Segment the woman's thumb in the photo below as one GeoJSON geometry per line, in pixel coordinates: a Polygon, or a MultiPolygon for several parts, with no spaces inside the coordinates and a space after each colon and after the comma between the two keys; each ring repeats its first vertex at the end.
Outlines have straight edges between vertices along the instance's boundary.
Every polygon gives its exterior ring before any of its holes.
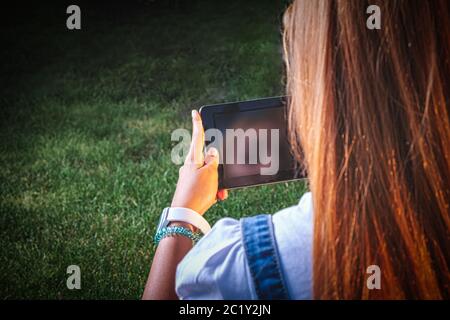
{"type": "Polygon", "coordinates": [[[210,147],[207,152],[205,159],[206,166],[207,165],[212,165],[217,166],[219,162],[219,154],[217,149],[213,147],[210,147]]]}

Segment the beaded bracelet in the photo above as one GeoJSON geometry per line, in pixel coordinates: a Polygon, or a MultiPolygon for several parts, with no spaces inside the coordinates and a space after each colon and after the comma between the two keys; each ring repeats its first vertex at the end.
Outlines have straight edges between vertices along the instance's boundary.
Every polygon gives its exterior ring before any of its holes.
{"type": "Polygon", "coordinates": [[[199,233],[195,233],[188,229],[180,226],[175,226],[171,227],[165,227],[160,230],[155,234],[154,238],[154,242],[156,246],[157,246],[162,239],[166,237],[169,237],[179,235],[187,237],[195,242],[199,240],[201,236],[199,233]]]}

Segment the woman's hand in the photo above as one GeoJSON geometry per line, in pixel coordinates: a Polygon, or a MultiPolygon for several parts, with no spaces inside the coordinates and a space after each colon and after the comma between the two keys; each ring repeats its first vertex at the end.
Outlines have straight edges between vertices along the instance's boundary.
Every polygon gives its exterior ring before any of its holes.
{"type": "MultiPolygon", "coordinates": [[[[203,155],[204,137],[204,132],[200,116],[197,111],[192,111],[193,125],[193,134],[192,141],[189,152],[184,164],[180,169],[180,174],[175,193],[172,202],[172,207],[182,207],[189,208],[203,215],[217,200],[224,200],[227,196],[227,190],[222,190],[218,191],[218,165],[219,159],[217,150],[211,148],[206,156],[203,155]]],[[[183,258],[192,247],[192,241],[185,237],[166,237],[159,244],[156,250],[147,282],[142,299],[178,299],[175,290],[175,281],[176,267],[183,258]]],[[[193,227],[188,224],[180,222],[173,222],[172,225],[180,225],[192,229],[193,227]]]]}
{"type": "Polygon", "coordinates": [[[205,158],[203,153],[204,141],[204,131],[199,113],[193,109],[192,114],[193,131],[190,149],[184,164],[180,169],[178,182],[171,206],[174,207],[183,207],[191,209],[203,215],[217,200],[225,200],[228,195],[227,190],[218,190],[218,172],[219,156],[218,151],[214,148],[209,148],[205,158]]]}

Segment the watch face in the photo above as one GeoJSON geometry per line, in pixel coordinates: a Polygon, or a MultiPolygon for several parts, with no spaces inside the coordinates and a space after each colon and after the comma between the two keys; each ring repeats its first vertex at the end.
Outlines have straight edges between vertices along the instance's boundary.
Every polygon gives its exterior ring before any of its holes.
{"type": "Polygon", "coordinates": [[[157,232],[163,228],[167,226],[168,222],[167,220],[168,212],[168,208],[165,208],[162,213],[158,224],[157,232]]]}

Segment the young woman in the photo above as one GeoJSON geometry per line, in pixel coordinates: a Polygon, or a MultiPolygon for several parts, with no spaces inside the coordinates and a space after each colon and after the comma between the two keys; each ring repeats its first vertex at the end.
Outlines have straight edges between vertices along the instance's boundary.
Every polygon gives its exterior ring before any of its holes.
{"type": "MultiPolygon", "coordinates": [[[[381,29],[370,30],[366,26],[368,2],[357,0],[297,0],[287,10],[284,17],[284,42],[287,77],[287,92],[290,97],[288,118],[290,137],[295,153],[307,171],[311,193],[304,195],[298,205],[278,212],[270,218],[266,216],[237,220],[226,218],[219,221],[194,247],[188,236],[164,236],[158,245],[143,298],[152,299],[249,299],[264,298],[321,299],[410,298],[421,299],[450,299],[450,119],[450,5],[446,0],[424,1],[369,1],[381,8],[381,29]],[[381,282],[374,288],[367,285],[367,269],[374,265],[379,267],[381,282]]],[[[182,169],[171,207],[189,208],[202,215],[219,199],[226,199],[226,191],[217,190],[217,151],[211,149],[203,160],[203,131],[199,114],[193,111],[193,140],[190,153],[182,169]]],[[[174,221],[169,226],[192,231],[194,227],[187,223],[174,221]]]]}

